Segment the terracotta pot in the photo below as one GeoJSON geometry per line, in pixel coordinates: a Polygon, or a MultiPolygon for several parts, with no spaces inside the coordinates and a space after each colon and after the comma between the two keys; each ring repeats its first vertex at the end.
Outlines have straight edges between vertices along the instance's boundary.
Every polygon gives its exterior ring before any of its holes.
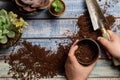
{"type": "Polygon", "coordinates": [[[88,39],[84,39],[82,40],[77,43],[78,47],[78,48],[75,53],[75,55],[79,63],[85,66],[87,66],[95,62],[97,59],[100,53],[100,48],[96,41],[95,41],[91,39],[87,38],[88,39]]]}
{"type": "Polygon", "coordinates": [[[2,49],[7,48],[8,48],[14,45],[15,43],[16,45],[16,42],[20,39],[22,34],[21,33],[17,33],[19,34],[16,34],[14,38],[9,38],[7,43],[5,44],[0,44],[0,48],[4,48],[2,49]]]}
{"type": "Polygon", "coordinates": [[[34,15],[42,10],[46,9],[49,5],[50,1],[51,0],[32,0],[28,1],[24,0],[12,0],[15,4],[16,8],[17,6],[16,12],[17,10],[19,14],[20,13],[24,15],[34,15]],[[29,4],[32,3],[34,4],[29,4]],[[39,4],[39,5],[38,6],[38,4],[39,4]]]}
{"type": "Polygon", "coordinates": [[[59,0],[62,2],[63,6],[63,10],[59,13],[54,12],[54,11],[51,6],[52,4],[55,0],[52,0],[48,8],[49,11],[51,15],[56,16],[60,16],[65,12],[66,8],[66,6],[63,0],[59,0]]]}

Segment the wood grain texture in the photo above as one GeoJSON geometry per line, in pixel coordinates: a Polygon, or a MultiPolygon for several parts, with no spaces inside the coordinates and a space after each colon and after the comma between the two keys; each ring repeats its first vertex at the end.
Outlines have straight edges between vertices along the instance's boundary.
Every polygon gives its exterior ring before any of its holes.
{"type": "MultiPolygon", "coordinates": [[[[76,24],[77,22],[77,18],[82,15],[85,10],[86,12],[86,6],[84,0],[64,0],[66,4],[66,11],[62,16],[58,17],[54,17],[50,15],[47,9],[44,10],[40,12],[36,15],[32,16],[24,16],[24,17],[29,24],[28,28],[26,29],[21,38],[19,41],[22,41],[26,39],[26,41],[31,42],[32,42],[33,45],[41,45],[39,46],[44,47],[47,49],[51,49],[52,51],[56,51],[59,43],[61,43],[64,45],[66,45],[72,41],[67,38],[67,37],[77,33],[78,29],[79,30],[76,24]]],[[[120,80],[120,68],[117,68],[113,66],[111,61],[106,59],[106,56],[104,52],[102,50],[101,54],[101,58],[98,61],[96,66],[89,77],[88,80],[120,80]]],[[[105,15],[113,15],[115,18],[116,16],[116,21],[111,27],[111,29],[120,35],[120,0],[97,0],[101,8],[105,11],[105,15]]],[[[5,63],[4,62],[4,58],[2,58],[6,55],[9,55],[9,53],[12,49],[16,49],[17,47],[18,46],[13,46],[7,49],[0,49],[0,80],[13,80],[10,75],[7,75],[7,73],[9,69],[9,65],[5,63]]],[[[0,9],[5,9],[9,11],[12,10],[17,13],[18,13],[13,5],[10,0],[0,0],[0,9]]],[[[43,80],[66,80],[66,78],[60,76],[55,78],[49,79],[40,79],[43,80]]],[[[20,13],[19,14],[19,16],[22,16],[20,13]]]]}
{"type": "Polygon", "coordinates": [[[27,20],[27,21],[29,25],[27,29],[25,31],[22,36],[22,38],[43,38],[48,37],[52,38],[52,37],[56,38],[54,37],[60,37],[58,38],[62,37],[73,36],[71,35],[76,34],[79,29],[78,28],[76,24],[77,24],[77,20],[75,19],[71,19],[63,20],[65,19],[60,20],[54,19],[56,20],[27,20]]]}
{"type": "MultiPolygon", "coordinates": [[[[94,77],[98,78],[102,77],[100,78],[106,78],[106,77],[110,78],[114,77],[112,78],[120,78],[120,74],[119,70],[120,72],[119,68],[117,68],[113,66],[112,67],[112,62],[108,60],[101,60],[103,59],[99,60],[98,61],[94,69],[90,75],[89,77],[92,78],[96,78],[94,77]]],[[[9,69],[9,65],[6,63],[4,63],[4,60],[0,60],[0,65],[1,63],[0,68],[0,76],[1,78],[6,77],[12,77],[9,75],[7,75],[7,73],[9,69]]],[[[61,76],[56,76],[59,77],[63,77],[61,76]]]]}
{"type": "MultiPolygon", "coordinates": [[[[65,37],[72,36],[72,35],[77,33],[79,30],[78,26],[77,25],[77,19],[59,19],[61,20],[55,19],[52,20],[50,19],[46,20],[27,20],[27,21],[29,25],[27,29],[25,29],[25,31],[22,36],[22,38],[43,38],[48,37],[53,38],[51,37],[56,38],[65,37]]],[[[116,19],[116,21],[111,27],[112,30],[119,34],[120,34],[120,19],[116,19]]]]}
{"type": "MultiPolygon", "coordinates": [[[[34,45],[40,45],[40,46],[45,48],[46,50],[50,50],[54,52],[56,52],[58,48],[59,43],[60,44],[65,45],[63,46],[70,44],[68,43],[72,43],[73,42],[69,39],[68,38],[64,39],[63,38],[61,39],[57,38],[59,39],[50,39],[52,38],[46,39],[48,38],[44,39],[45,38],[41,39],[37,38],[39,39],[20,39],[19,42],[20,42],[24,40],[26,40],[28,42],[32,43],[34,45]]],[[[4,58],[4,56],[8,56],[8,55],[10,52],[11,51],[14,49],[17,49],[19,47],[17,46],[13,46],[7,49],[0,49],[0,59],[3,60],[4,58]]],[[[100,55],[102,59],[106,58],[106,55],[104,51],[102,49],[100,55]]]]}
{"type": "Polygon", "coordinates": [[[26,37],[30,38],[43,37],[64,37],[71,36],[76,33],[78,33],[76,32],[80,29],[78,29],[76,24],[77,22],[77,20],[76,19],[72,19],[68,20],[70,19],[66,20],[62,19],[63,20],[59,20],[55,19],[57,20],[34,20],[30,21],[32,20],[27,20],[28,24],[29,22],[29,27],[25,32],[22,37],[23,38],[28,38],[26,37]]]}
{"type": "MultiPolygon", "coordinates": [[[[120,80],[120,78],[89,78],[86,80],[120,80]]],[[[38,79],[41,80],[68,80],[66,79],[62,77],[63,78],[55,78],[43,79],[38,79]]],[[[15,80],[12,78],[0,78],[0,80],[15,80]]],[[[18,80],[20,80],[19,78],[18,80]]]]}
{"type": "MultiPolygon", "coordinates": [[[[86,6],[84,0],[64,0],[66,4],[66,12],[60,17],[58,18],[78,18],[86,9],[85,8],[86,6]]],[[[120,17],[120,14],[118,14],[120,11],[120,7],[119,3],[120,5],[120,0],[113,0],[115,1],[111,0],[98,0],[98,2],[101,8],[106,11],[106,14],[110,14],[116,17],[120,17]]],[[[12,3],[11,4],[9,0],[0,0],[0,9],[4,8],[5,9],[10,10],[14,10],[15,11],[14,5],[12,3]]],[[[35,16],[31,16],[31,18],[54,18],[51,16],[50,15],[47,9],[44,10],[40,12],[36,15],[35,16]]]]}

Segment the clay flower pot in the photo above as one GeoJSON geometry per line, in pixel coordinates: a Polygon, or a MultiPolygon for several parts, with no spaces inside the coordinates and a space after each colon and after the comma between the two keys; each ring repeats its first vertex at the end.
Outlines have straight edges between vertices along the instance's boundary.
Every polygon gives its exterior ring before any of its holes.
{"type": "Polygon", "coordinates": [[[49,6],[50,0],[13,0],[14,4],[15,3],[18,10],[18,11],[24,15],[33,15],[44,9],[45,9],[49,6]]]}
{"type": "Polygon", "coordinates": [[[0,23],[2,23],[4,24],[1,24],[0,33],[0,48],[7,48],[13,45],[20,39],[21,35],[23,32],[23,28],[26,27],[27,27],[28,23],[27,25],[27,21],[26,23],[22,17],[17,17],[19,16],[11,11],[9,12],[3,9],[1,9],[0,12],[1,15],[0,16],[2,19],[1,18],[0,23]]]}
{"type": "Polygon", "coordinates": [[[60,16],[65,12],[66,8],[66,6],[63,0],[54,0],[52,1],[51,2],[48,8],[48,9],[51,15],[56,16],[60,16]],[[55,4],[53,3],[57,2],[58,1],[58,5],[57,3],[55,4]],[[59,5],[59,3],[60,3],[60,4],[59,5]]]}
{"type": "Polygon", "coordinates": [[[79,63],[85,66],[87,66],[91,64],[96,61],[99,55],[100,51],[99,45],[98,45],[96,41],[93,40],[88,38],[89,39],[84,39],[82,40],[77,43],[78,47],[77,52],[76,50],[75,55],[79,63]]]}

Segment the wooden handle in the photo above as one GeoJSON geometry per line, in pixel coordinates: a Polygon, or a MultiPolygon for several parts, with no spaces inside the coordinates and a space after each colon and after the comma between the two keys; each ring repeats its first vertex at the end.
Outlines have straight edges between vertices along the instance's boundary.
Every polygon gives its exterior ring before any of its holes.
{"type": "Polygon", "coordinates": [[[102,36],[108,40],[110,40],[110,35],[109,34],[104,27],[102,29],[101,27],[102,35],[102,36]]]}

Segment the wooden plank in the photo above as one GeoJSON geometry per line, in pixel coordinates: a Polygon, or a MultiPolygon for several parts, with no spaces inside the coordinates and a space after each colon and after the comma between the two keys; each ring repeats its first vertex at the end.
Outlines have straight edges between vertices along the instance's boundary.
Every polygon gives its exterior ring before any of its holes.
{"type": "MultiPolygon", "coordinates": [[[[107,75],[113,76],[111,77],[119,76],[120,74],[117,68],[115,68],[111,66],[112,64],[112,62],[110,61],[104,60],[100,60],[102,61],[97,63],[97,68],[96,66],[91,76],[92,77],[96,76],[94,77],[98,76],[99,77],[107,77],[105,76],[110,77],[107,75]],[[105,74],[104,72],[105,70],[105,74]]],[[[52,49],[55,50],[56,50],[57,46],[57,44],[62,43],[66,43],[70,41],[66,39],[67,40],[61,40],[57,39],[53,40],[54,39],[48,40],[49,39],[44,40],[46,39],[41,40],[37,39],[29,39],[26,41],[32,42],[34,44],[40,45],[39,44],[43,47],[47,47],[46,50],[48,48],[49,50],[50,46],[56,46],[52,49]]],[[[0,64],[0,68],[1,72],[0,73],[2,73],[2,77],[4,77],[4,73],[7,74],[5,70],[8,70],[9,65],[5,64],[3,61],[3,59],[1,63],[0,61],[1,66],[0,64]],[[7,66],[7,68],[4,67],[7,66]]],[[[2,50],[5,51],[7,50],[2,50]]]]}
{"type": "MultiPolygon", "coordinates": [[[[73,42],[71,40],[66,38],[67,39],[25,39],[27,42],[30,42],[34,45],[40,45],[40,46],[45,48],[47,50],[53,50],[51,51],[56,52],[59,44],[65,45],[69,45],[68,44],[73,42]]],[[[14,49],[14,50],[18,48],[18,46],[13,46],[7,49],[0,49],[0,59],[2,60],[5,58],[3,57],[9,55],[10,52],[14,49]]],[[[106,58],[106,55],[104,51],[102,49],[100,54],[101,58],[106,58]]],[[[24,39],[20,39],[20,42],[24,40],[24,39]]]]}
{"type": "MultiPolygon", "coordinates": [[[[79,29],[77,25],[77,19],[63,19],[57,20],[59,19],[54,19],[52,20],[27,20],[27,21],[29,25],[27,29],[25,29],[25,31],[22,36],[22,38],[47,38],[45,37],[53,38],[57,38],[64,37],[73,36],[71,35],[78,33],[76,32],[80,30],[79,29]]],[[[120,33],[120,19],[116,19],[116,22],[111,26],[112,30],[116,31],[119,35],[120,33]]]]}
{"type": "Polygon", "coordinates": [[[88,80],[120,80],[120,78],[88,78],[88,80]]]}
{"type": "Polygon", "coordinates": [[[107,12],[104,14],[109,14],[115,16],[116,17],[120,17],[120,14],[118,14],[120,11],[120,7],[119,9],[120,5],[120,0],[97,0],[101,8],[107,12]]]}
{"type": "Polygon", "coordinates": [[[71,36],[77,32],[79,30],[76,24],[77,22],[77,20],[75,19],[60,20],[54,19],[56,20],[27,20],[27,21],[29,25],[27,29],[25,31],[22,36],[22,38],[38,38],[42,37],[43,38],[48,37],[52,38],[53,37],[64,37],[71,36]]]}
{"type": "Polygon", "coordinates": [[[0,60],[1,65],[0,66],[0,77],[6,77],[6,74],[8,78],[9,77],[11,76],[7,74],[9,70],[9,65],[3,62],[5,61],[3,59],[1,62],[0,60]]]}
{"type": "Polygon", "coordinates": [[[115,23],[111,26],[111,30],[115,32],[119,35],[120,35],[120,19],[116,19],[115,23]]]}
{"type": "MultiPolygon", "coordinates": [[[[84,0],[64,0],[66,4],[66,12],[59,18],[77,18],[86,10],[85,7],[86,6],[84,0]]],[[[96,0],[98,1],[101,8],[106,11],[106,14],[110,14],[116,17],[120,17],[120,14],[118,14],[120,11],[120,1],[118,0],[113,0],[115,1],[111,0],[108,1],[104,0],[96,0]],[[107,2],[107,6],[106,4],[107,2]]],[[[0,0],[0,9],[5,8],[3,9],[11,10],[15,10],[13,4],[11,3],[9,3],[11,2],[6,0],[4,1],[5,0],[0,0]]],[[[52,17],[51,17],[47,9],[44,10],[40,12],[36,15],[35,16],[31,16],[31,18],[54,18],[52,17]]]]}
{"type": "MultiPolygon", "coordinates": [[[[57,51],[57,48],[60,42],[62,45],[68,45],[68,43],[71,43],[71,40],[67,39],[26,39],[27,42],[30,42],[34,45],[40,45],[41,47],[45,47],[47,51],[48,50],[57,51]]],[[[0,49],[0,56],[2,57],[6,55],[8,55],[9,52],[14,49],[17,49],[18,46],[13,46],[7,49],[0,49]]],[[[21,39],[20,42],[24,40],[22,39],[21,39]]]]}
{"type": "MultiPolygon", "coordinates": [[[[65,46],[69,44],[70,43],[71,43],[73,42],[69,39],[68,38],[64,39],[58,39],[60,38],[56,39],[26,39],[27,42],[30,42],[34,45],[40,45],[40,46],[45,48],[47,50],[52,50],[53,52],[57,51],[58,45],[61,44],[65,46]]],[[[104,50],[102,49],[101,48],[100,57],[101,58],[106,58],[107,57],[104,50]]],[[[5,52],[3,51],[7,51],[7,52],[6,53],[10,53],[8,52],[9,51],[11,51],[9,50],[14,49],[14,47],[10,47],[12,48],[8,50],[2,50],[3,52],[0,52],[1,53],[5,52]]],[[[21,41],[23,40],[22,38],[21,41]]],[[[5,55],[6,55],[7,54],[5,54],[5,55]]],[[[1,57],[2,57],[2,56],[1,55],[1,57]]]]}
{"type": "MultiPolygon", "coordinates": [[[[64,0],[66,4],[67,8],[65,14],[58,18],[52,19],[54,18],[50,16],[47,9],[46,9],[41,12],[40,12],[35,16],[27,17],[27,22],[30,24],[28,28],[26,29],[21,38],[23,38],[20,40],[27,39],[27,41],[28,41],[46,48],[47,49],[51,49],[54,51],[56,51],[59,43],[65,44],[66,45],[70,42],[72,42],[68,39],[64,39],[62,38],[67,38],[67,36],[71,36],[74,34],[72,33],[77,33],[78,29],[76,24],[77,20],[78,17],[86,10],[84,0],[64,0]],[[57,39],[52,39],[55,38],[57,39]],[[32,20],[33,19],[35,20],[32,20]]],[[[120,80],[120,73],[119,69],[112,66],[112,62],[107,60],[102,59],[100,60],[99,60],[96,66],[90,76],[88,80],[120,80]]],[[[98,0],[99,3],[102,9],[106,10],[106,15],[109,14],[110,14],[118,18],[115,23],[112,27],[112,30],[116,31],[116,33],[120,34],[120,14],[118,14],[120,11],[120,1],[118,0],[108,0],[107,3],[109,5],[104,5],[106,4],[106,0],[98,0]],[[119,2],[116,2],[117,1],[119,2]]],[[[14,79],[10,78],[12,76],[7,75],[7,73],[9,69],[9,65],[4,63],[3,58],[4,55],[8,55],[8,53],[13,49],[18,47],[16,46],[14,46],[7,49],[1,49],[0,52],[0,60],[1,58],[0,65],[0,80],[12,80],[14,79]],[[7,77],[9,78],[6,78],[7,77]]],[[[8,0],[0,0],[0,9],[4,8],[5,9],[10,10],[14,10],[13,4],[8,0]]],[[[67,79],[63,77],[56,77],[58,78],[46,79],[43,80],[65,80],[67,79]]],[[[101,54],[102,58],[106,58],[104,52],[101,52],[101,54]]],[[[44,79],[40,79],[42,80],[44,79]]]]}
{"type": "MultiPolygon", "coordinates": [[[[47,50],[53,50],[51,51],[56,52],[59,44],[66,45],[67,45],[72,42],[71,40],[66,38],[67,39],[25,39],[27,42],[30,42],[34,45],[40,45],[40,46],[45,48],[47,50]]],[[[0,49],[0,59],[2,60],[5,58],[3,57],[9,55],[9,54],[13,49],[17,49],[19,47],[15,45],[6,49],[0,49]]],[[[104,59],[105,58],[107,58],[107,57],[104,50],[102,49],[100,53],[100,54],[101,57],[99,57],[104,59]]],[[[24,39],[20,39],[19,42],[23,41],[24,39]]]]}
{"type": "MultiPolygon", "coordinates": [[[[119,68],[117,68],[113,66],[112,65],[111,61],[105,60],[98,60],[98,61],[94,69],[90,75],[89,77],[92,78],[120,78],[120,73],[119,68]]],[[[9,69],[9,65],[6,63],[4,63],[4,60],[0,60],[0,65],[1,63],[0,68],[0,77],[2,78],[9,77],[7,78],[11,77],[11,76],[7,74],[7,73],[9,69]]],[[[58,78],[61,77],[60,78],[64,76],[57,76],[58,78]]]]}
{"type": "Polygon", "coordinates": [[[114,67],[112,63],[112,61],[108,60],[99,60],[96,65],[96,66],[90,76],[91,77],[96,77],[94,76],[99,77],[97,76],[102,77],[104,78],[105,77],[120,77],[120,68],[118,67],[114,67]]]}
{"type": "MultiPolygon", "coordinates": [[[[120,78],[89,78],[86,80],[120,80],[120,78]]],[[[38,79],[41,80],[68,80],[65,78],[50,78],[48,79],[38,79]]],[[[0,78],[0,80],[16,80],[12,78],[11,78],[0,78]]],[[[18,80],[19,80],[21,79],[16,79],[18,80]]]]}

